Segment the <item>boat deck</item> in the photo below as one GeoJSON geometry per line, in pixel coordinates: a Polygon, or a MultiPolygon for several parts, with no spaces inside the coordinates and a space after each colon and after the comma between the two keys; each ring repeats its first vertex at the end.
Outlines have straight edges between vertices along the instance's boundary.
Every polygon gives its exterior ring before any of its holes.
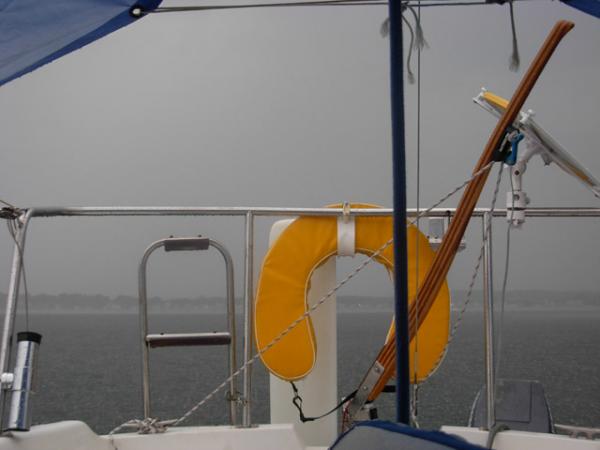
{"type": "Polygon", "coordinates": [[[235,450],[239,449],[250,450],[279,450],[283,448],[291,450],[318,450],[327,448],[306,446],[293,424],[282,424],[264,425],[248,428],[240,428],[229,426],[178,427],[161,434],[140,435],[136,433],[119,434],[112,437],[96,435],[85,423],[78,421],[66,421],[57,423],[35,426],[28,432],[14,432],[12,438],[6,437],[0,438],[0,450],[10,449],[15,450],[115,450],[160,450],[167,449],[190,450],[215,450],[220,449],[235,450]]]}

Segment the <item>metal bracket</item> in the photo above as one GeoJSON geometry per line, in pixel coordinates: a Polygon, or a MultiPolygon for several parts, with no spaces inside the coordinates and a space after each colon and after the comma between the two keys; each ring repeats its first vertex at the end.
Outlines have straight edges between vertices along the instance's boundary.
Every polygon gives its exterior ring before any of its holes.
{"type": "MultiPolygon", "coordinates": [[[[427,236],[429,242],[431,247],[435,251],[437,251],[441,244],[444,236],[449,226],[450,220],[449,214],[447,217],[428,217],[429,225],[429,232],[427,236]]],[[[458,250],[456,250],[460,252],[466,248],[466,243],[465,239],[461,239],[458,250]]]]}
{"type": "Polygon", "coordinates": [[[372,402],[366,402],[357,413],[354,419],[357,421],[378,420],[378,413],[377,406],[376,408],[372,402]]]}
{"type": "Polygon", "coordinates": [[[350,218],[351,206],[349,202],[343,202],[342,208],[343,210],[342,216],[343,220],[344,223],[348,223],[350,222],[350,218]]]}
{"type": "Polygon", "coordinates": [[[11,388],[13,384],[14,380],[14,374],[12,373],[2,373],[0,376],[0,385],[1,389],[5,389],[6,390],[11,388]]]}
{"type": "Polygon", "coordinates": [[[376,361],[369,370],[360,385],[354,398],[351,400],[346,409],[347,419],[347,426],[351,425],[366,403],[371,392],[383,373],[385,367],[377,361],[376,361]]]}

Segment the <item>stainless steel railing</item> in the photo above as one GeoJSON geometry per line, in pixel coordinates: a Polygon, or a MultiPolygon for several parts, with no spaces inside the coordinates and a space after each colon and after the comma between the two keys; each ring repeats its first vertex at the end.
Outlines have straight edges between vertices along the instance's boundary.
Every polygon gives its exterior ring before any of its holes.
{"type": "MultiPolygon", "coordinates": [[[[7,373],[12,350],[11,337],[13,332],[20,280],[20,276],[28,224],[32,218],[56,217],[107,216],[236,216],[245,218],[244,273],[244,365],[253,357],[252,320],[253,315],[254,275],[254,221],[256,217],[313,216],[341,216],[345,211],[341,208],[285,208],[261,207],[110,207],[68,207],[34,208],[25,210],[20,218],[13,258],[6,304],[4,326],[0,348],[0,371],[7,373]]],[[[600,208],[527,208],[527,217],[600,217],[600,208]]],[[[247,366],[243,376],[243,399],[242,426],[251,426],[251,366],[247,366]]],[[[493,385],[493,343],[486,339],[486,383],[493,385]]],[[[393,214],[391,209],[361,209],[350,209],[351,216],[384,216],[393,214]]],[[[473,217],[483,218],[486,214],[490,217],[506,217],[507,209],[498,209],[491,211],[486,208],[478,208],[473,213],[473,217]]],[[[437,208],[426,213],[427,217],[452,217],[455,212],[455,208],[437,208]]],[[[3,414],[7,391],[4,386],[0,391],[0,406],[3,414]]],[[[491,275],[491,247],[490,258],[484,258],[486,274],[491,275]]],[[[487,294],[483,304],[492,305],[492,289],[486,289],[487,294]]],[[[491,314],[487,314],[486,335],[490,336],[491,314]]],[[[408,209],[407,214],[414,217],[419,212],[414,209],[408,209]]],[[[493,402],[493,398],[487,400],[493,402]]]]}

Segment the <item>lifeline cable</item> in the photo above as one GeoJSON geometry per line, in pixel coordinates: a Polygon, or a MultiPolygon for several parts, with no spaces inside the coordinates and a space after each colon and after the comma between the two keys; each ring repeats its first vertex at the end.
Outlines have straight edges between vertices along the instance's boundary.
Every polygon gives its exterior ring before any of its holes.
{"type": "MultiPolygon", "coordinates": [[[[141,15],[152,14],[159,14],[173,12],[183,12],[202,11],[265,8],[294,7],[323,7],[334,6],[338,7],[349,6],[384,6],[388,5],[388,1],[378,0],[317,0],[315,1],[283,2],[265,3],[215,5],[159,7],[150,11],[142,11],[141,15]]],[[[420,7],[429,7],[472,6],[488,6],[496,4],[484,0],[480,1],[426,0],[407,0],[402,1],[403,5],[409,6],[423,2],[420,7]]],[[[534,1],[532,0],[512,0],[512,2],[519,1],[534,1]]]]}

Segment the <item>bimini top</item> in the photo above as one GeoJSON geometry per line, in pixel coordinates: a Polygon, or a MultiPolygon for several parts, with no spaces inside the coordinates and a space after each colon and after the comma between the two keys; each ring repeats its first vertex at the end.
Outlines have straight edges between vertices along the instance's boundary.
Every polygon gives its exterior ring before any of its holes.
{"type": "MultiPolygon", "coordinates": [[[[157,9],[163,0],[0,0],[0,86],[107,35],[143,17],[146,13],[157,9]]],[[[568,5],[600,18],[600,0],[560,0],[568,5]]],[[[220,9],[237,8],[238,4],[212,6],[220,9]]],[[[197,8],[207,10],[212,7],[193,5],[197,8]]],[[[250,2],[243,7],[254,7],[250,2]]],[[[288,2],[279,2],[280,6],[288,2]]],[[[258,4],[254,6],[266,6],[258,4]]]]}
{"type": "Polygon", "coordinates": [[[0,86],[33,70],[78,49],[143,17],[143,12],[156,9],[162,0],[0,0],[0,86]]]}

